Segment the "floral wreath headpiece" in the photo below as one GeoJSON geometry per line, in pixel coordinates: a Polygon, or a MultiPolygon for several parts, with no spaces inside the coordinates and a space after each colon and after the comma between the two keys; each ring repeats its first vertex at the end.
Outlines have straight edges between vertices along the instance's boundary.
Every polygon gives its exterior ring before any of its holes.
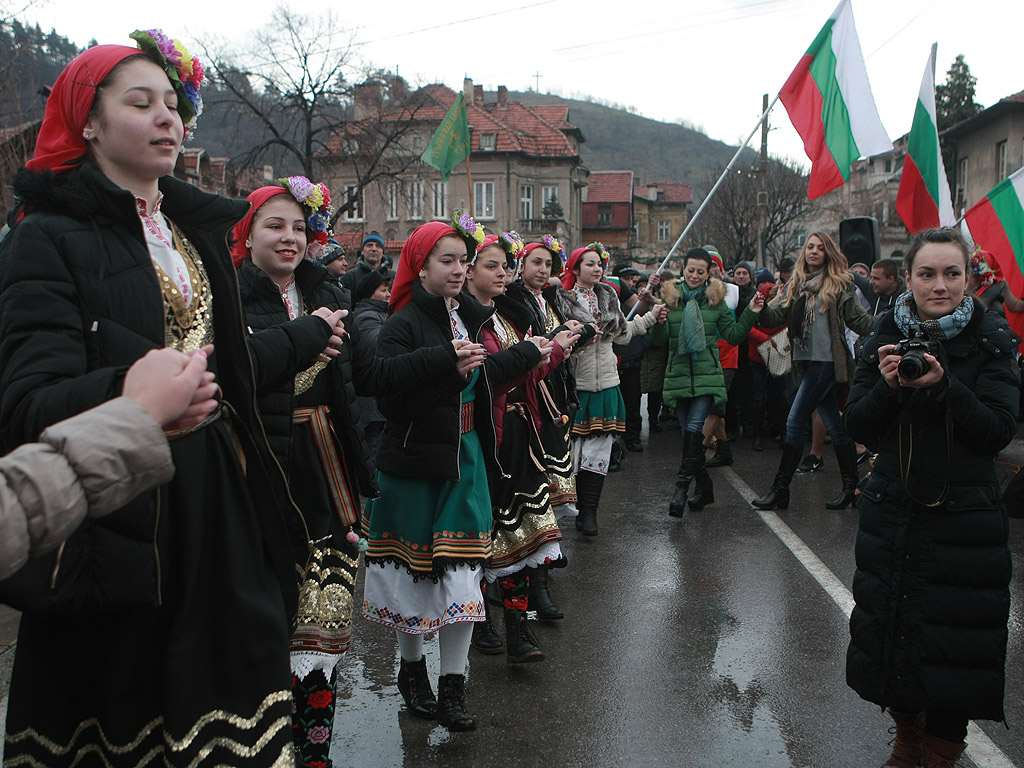
{"type": "Polygon", "coordinates": [[[169,38],[161,29],[135,30],[129,37],[137,42],[140,50],[157,55],[163,63],[163,69],[178,96],[178,111],[184,125],[186,138],[190,138],[203,111],[203,101],[199,90],[205,79],[205,70],[198,57],[192,56],[184,45],[178,40],[169,38]]]}
{"type": "Polygon", "coordinates": [[[567,257],[564,246],[557,238],[552,235],[544,235],[540,241],[546,249],[561,260],[563,270],[566,263],[567,257]]]}
{"type": "Polygon", "coordinates": [[[522,260],[525,244],[521,236],[513,230],[506,232],[500,232],[498,236],[498,244],[504,251],[507,257],[507,265],[513,275],[518,276],[522,264],[522,260]]]}
{"type": "Polygon", "coordinates": [[[596,241],[585,247],[585,251],[593,251],[597,253],[601,262],[602,269],[607,272],[610,262],[610,255],[603,243],[596,241]]]}
{"type": "Polygon", "coordinates": [[[298,203],[309,212],[307,221],[311,234],[307,235],[307,243],[306,258],[313,260],[320,258],[323,254],[330,235],[329,226],[332,212],[330,191],[322,182],[314,184],[305,176],[292,176],[278,179],[279,183],[286,188],[298,203]]]}
{"type": "Polygon", "coordinates": [[[478,246],[484,242],[485,234],[484,228],[471,216],[460,209],[454,212],[451,225],[458,235],[464,239],[467,245],[470,265],[475,262],[478,246]]]}

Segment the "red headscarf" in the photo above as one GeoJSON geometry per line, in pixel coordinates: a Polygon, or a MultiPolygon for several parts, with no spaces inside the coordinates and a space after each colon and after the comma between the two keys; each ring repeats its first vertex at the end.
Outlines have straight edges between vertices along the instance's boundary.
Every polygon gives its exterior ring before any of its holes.
{"type": "Polygon", "coordinates": [[[272,198],[282,194],[290,194],[288,190],[283,187],[274,185],[261,187],[249,194],[247,198],[251,205],[249,211],[233,228],[231,234],[232,241],[231,250],[232,261],[236,269],[250,256],[250,250],[246,245],[256,211],[272,198]]]}
{"type": "MultiPolygon", "coordinates": [[[[502,247],[499,241],[499,236],[494,234],[486,234],[483,242],[477,245],[475,253],[478,255],[486,248],[490,246],[495,246],[502,247]]],[[[472,262],[475,259],[471,259],[472,262]]]]}
{"type": "Polygon", "coordinates": [[[86,143],[82,134],[96,96],[96,88],[115,66],[128,57],[143,54],[138,48],[119,45],[99,45],[85,51],[68,64],[57,80],[48,99],[33,158],[26,163],[26,168],[31,171],[49,169],[57,173],[65,173],[78,165],[87,154],[86,143]]]}
{"type": "Polygon", "coordinates": [[[398,267],[392,288],[389,306],[389,315],[393,314],[404,306],[411,298],[412,285],[419,279],[419,274],[430,252],[441,238],[448,236],[460,236],[453,228],[444,222],[434,221],[417,227],[402,248],[398,267]]]}
{"type": "Polygon", "coordinates": [[[570,290],[574,287],[576,280],[574,269],[583,255],[588,252],[596,252],[592,247],[582,247],[574,250],[570,255],[565,265],[561,278],[562,284],[565,289],[570,290]]]}

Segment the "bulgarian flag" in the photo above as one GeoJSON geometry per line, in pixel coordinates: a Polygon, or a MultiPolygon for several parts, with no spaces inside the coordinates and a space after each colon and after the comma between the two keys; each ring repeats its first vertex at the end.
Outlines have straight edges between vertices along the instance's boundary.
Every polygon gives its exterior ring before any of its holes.
{"type": "Polygon", "coordinates": [[[998,184],[979,202],[967,211],[965,219],[976,245],[994,255],[1013,294],[1019,297],[1024,296],[1024,205],[1024,167],[998,184]]]}
{"type": "Polygon", "coordinates": [[[912,235],[925,229],[954,225],[956,221],[938,139],[934,90],[936,47],[933,43],[922,82],[908,139],[906,155],[895,206],[897,212],[912,235]]]}
{"type": "Polygon", "coordinates": [[[808,193],[808,199],[814,199],[842,185],[848,179],[851,165],[859,158],[878,154],[891,150],[893,146],[879,118],[872,95],[852,13],[851,0],[842,0],[789,77],[779,94],[794,126],[803,140],[805,150],[812,163],[808,193]]]}

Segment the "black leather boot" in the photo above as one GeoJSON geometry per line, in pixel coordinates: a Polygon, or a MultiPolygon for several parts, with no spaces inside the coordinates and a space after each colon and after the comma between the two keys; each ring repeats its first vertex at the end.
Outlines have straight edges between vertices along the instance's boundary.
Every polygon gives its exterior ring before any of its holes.
{"type": "Polygon", "coordinates": [[[585,470],[581,470],[576,476],[577,488],[577,505],[579,512],[577,526],[584,536],[598,536],[597,511],[605,477],[597,473],[585,470]]]}
{"type": "Polygon", "coordinates": [[[544,661],[544,655],[539,643],[529,626],[525,611],[505,609],[504,618],[506,633],[507,662],[511,664],[544,661]]]}
{"type": "Polygon", "coordinates": [[[677,478],[675,492],[670,502],[669,511],[670,516],[677,517],[682,517],[686,509],[690,485],[693,479],[697,463],[697,451],[703,453],[702,435],[700,434],[683,430],[683,455],[677,478]]]}
{"type": "Polygon", "coordinates": [[[438,695],[437,714],[438,722],[452,731],[467,731],[476,729],[476,720],[465,710],[465,676],[451,674],[440,676],[438,684],[438,695]]]}
{"type": "Polygon", "coordinates": [[[858,470],[856,445],[852,442],[845,445],[834,445],[834,448],[842,479],[842,488],[839,495],[826,503],[826,508],[832,510],[839,510],[844,509],[854,501],[858,479],[858,470]]]}
{"type": "Polygon", "coordinates": [[[564,614],[554,602],[550,595],[549,588],[549,565],[543,564],[533,568],[528,568],[529,579],[528,592],[528,609],[537,611],[537,618],[547,621],[564,619],[564,614]]]}
{"type": "MultiPolygon", "coordinates": [[[[486,599],[484,603],[485,611],[485,620],[481,622],[474,622],[472,631],[471,646],[480,652],[489,655],[501,654],[503,647],[503,641],[491,622],[490,607],[486,599]]],[[[490,591],[490,585],[487,590],[490,591]]]]}
{"type": "Polygon", "coordinates": [[[710,468],[732,465],[734,461],[731,450],[731,443],[727,440],[716,440],[715,448],[715,452],[710,460],[707,460],[706,466],[710,468]]]}
{"type": "Polygon", "coordinates": [[[782,447],[783,453],[780,465],[771,488],[764,496],[753,500],[752,505],[761,509],[787,509],[790,497],[789,486],[801,458],[802,446],[792,446],[787,443],[783,442],[782,447]]]}
{"type": "Polygon", "coordinates": [[[402,659],[397,681],[400,692],[411,714],[424,719],[435,719],[438,714],[437,701],[430,686],[424,656],[418,661],[412,662],[402,659]]]}
{"type": "MultiPolygon", "coordinates": [[[[694,476],[695,480],[695,493],[687,500],[691,511],[696,512],[700,511],[706,506],[714,502],[713,482],[707,468],[711,462],[706,462],[704,450],[702,444],[695,456],[694,476]]],[[[729,452],[729,464],[733,463],[729,452]]],[[[723,444],[728,447],[728,442],[723,444]]]]}

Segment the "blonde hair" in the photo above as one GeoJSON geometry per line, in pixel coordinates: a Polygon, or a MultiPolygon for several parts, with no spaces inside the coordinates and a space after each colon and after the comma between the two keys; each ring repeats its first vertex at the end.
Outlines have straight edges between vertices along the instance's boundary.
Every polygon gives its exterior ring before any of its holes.
{"type": "MultiPolygon", "coordinates": [[[[818,294],[820,311],[822,315],[830,309],[852,280],[848,270],[848,262],[833,238],[825,232],[814,232],[806,238],[817,237],[822,243],[826,254],[822,286],[818,294]]],[[[784,297],[781,303],[783,307],[791,306],[800,293],[804,282],[811,273],[806,261],[807,242],[806,241],[797,260],[791,277],[784,289],[784,297]]]]}

